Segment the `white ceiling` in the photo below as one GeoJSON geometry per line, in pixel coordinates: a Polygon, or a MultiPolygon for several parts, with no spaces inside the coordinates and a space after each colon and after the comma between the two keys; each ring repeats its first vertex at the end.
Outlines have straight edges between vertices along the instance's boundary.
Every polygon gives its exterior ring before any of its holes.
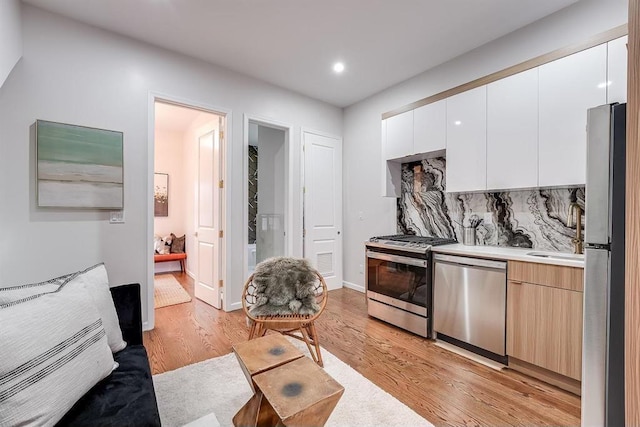
{"type": "Polygon", "coordinates": [[[579,0],[91,0],[22,0],[28,3],[106,29],[201,59],[341,107],[347,106],[574,3],[579,0]],[[330,68],[338,59],[345,63],[346,71],[341,75],[335,75],[330,68]]]}

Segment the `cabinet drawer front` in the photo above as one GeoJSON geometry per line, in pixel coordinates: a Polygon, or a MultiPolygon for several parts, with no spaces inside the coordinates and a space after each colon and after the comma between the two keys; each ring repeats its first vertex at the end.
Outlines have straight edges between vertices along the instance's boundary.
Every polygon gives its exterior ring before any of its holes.
{"type": "Polygon", "coordinates": [[[525,282],[581,292],[583,291],[583,269],[581,268],[552,265],[515,261],[508,261],[508,279],[514,281],[525,282]]]}
{"type": "Polygon", "coordinates": [[[509,281],[507,295],[507,354],[519,359],[577,380],[581,380],[583,294],[579,292],[525,283],[509,281]]]}

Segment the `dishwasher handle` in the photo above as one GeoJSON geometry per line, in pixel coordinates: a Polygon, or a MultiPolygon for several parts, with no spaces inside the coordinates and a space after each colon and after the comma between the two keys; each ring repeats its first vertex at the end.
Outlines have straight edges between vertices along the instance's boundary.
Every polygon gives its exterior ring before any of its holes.
{"type": "Polygon", "coordinates": [[[435,262],[444,262],[446,263],[463,265],[475,267],[481,267],[499,270],[506,270],[507,266],[507,263],[503,261],[499,261],[475,258],[464,257],[458,256],[439,254],[434,254],[433,258],[435,262]]]}

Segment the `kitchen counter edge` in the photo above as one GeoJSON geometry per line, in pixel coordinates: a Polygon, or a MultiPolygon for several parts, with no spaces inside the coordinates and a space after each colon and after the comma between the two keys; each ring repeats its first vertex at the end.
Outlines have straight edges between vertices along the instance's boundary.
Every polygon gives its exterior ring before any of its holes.
{"type": "Polygon", "coordinates": [[[479,258],[517,261],[564,266],[579,268],[584,268],[585,260],[558,259],[538,257],[526,254],[529,252],[542,252],[553,253],[546,251],[540,251],[529,248],[519,248],[486,246],[471,246],[460,244],[450,244],[448,245],[436,246],[432,247],[432,252],[437,253],[453,255],[461,255],[479,258]]]}

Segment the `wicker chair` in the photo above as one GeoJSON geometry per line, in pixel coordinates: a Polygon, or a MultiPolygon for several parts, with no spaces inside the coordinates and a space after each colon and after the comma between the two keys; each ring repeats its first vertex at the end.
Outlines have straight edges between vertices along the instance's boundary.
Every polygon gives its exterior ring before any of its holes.
{"type": "Polygon", "coordinates": [[[314,322],[322,313],[326,307],[327,299],[327,285],[320,273],[316,269],[315,273],[318,279],[314,289],[316,300],[320,308],[314,315],[307,315],[293,314],[270,316],[255,316],[250,313],[251,306],[255,304],[257,300],[257,289],[253,282],[254,274],[249,277],[244,286],[242,298],[243,309],[251,322],[249,334],[249,340],[259,337],[264,336],[269,329],[295,338],[305,342],[313,359],[318,365],[322,367],[323,363],[317,334],[314,322]]]}

